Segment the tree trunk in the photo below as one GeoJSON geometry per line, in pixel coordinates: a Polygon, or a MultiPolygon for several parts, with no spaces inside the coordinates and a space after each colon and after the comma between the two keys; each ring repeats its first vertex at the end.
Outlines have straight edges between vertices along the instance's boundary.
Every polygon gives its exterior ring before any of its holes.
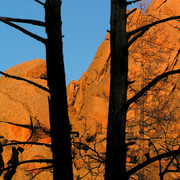
{"type": "Polygon", "coordinates": [[[127,84],[128,62],[128,44],[126,28],[126,0],[111,0],[111,28],[110,32],[111,42],[111,72],[110,93],[109,112],[108,119],[107,142],[106,156],[106,160],[105,179],[108,180],[127,179],[126,174],[126,153],[127,149],[125,141],[125,133],[126,119],[127,107],[126,103],[127,93],[127,84]]]}
{"type": "Polygon", "coordinates": [[[46,0],[45,5],[46,32],[48,37],[47,39],[46,48],[47,73],[47,77],[50,94],[49,100],[50,122],[51,129],[52,147],[53,156],[54,174],[54,179],[57,180],[64,178],[71,180],[73,179],[72,166],[71,150],[70,131],[70,125],[68,116],[67,103],[65,76],[63,57],[62,39],[61,24],[62,24],[61,19],[61,0],[46,0]]]}

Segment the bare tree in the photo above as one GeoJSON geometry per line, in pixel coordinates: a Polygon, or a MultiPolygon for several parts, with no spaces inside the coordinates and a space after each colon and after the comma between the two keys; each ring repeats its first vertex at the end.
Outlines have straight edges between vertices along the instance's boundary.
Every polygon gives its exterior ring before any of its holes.
{"type": "Polygon", "coordinates": [[[62,43],[61,18],[61,0],[46,0],[44,4],[41,0],[34,0],[40,5],[44,7],[45,13],[45,22],[35,20],[27,19],[23,19],[4,17],[0,17],[0,21],[7,24],[16,29],[37,40],[41,42],[45,45],[46,49],[47,74],[47,80],[50,94],[49,101],[50,120],[50,124],[51,130],[50,130],[52,141],[53,162],[54,168],[54,179],[61,179],[62,176],[66,176],[67,179],[73,179],[72,166],[71,150],[70,131],[70,127],[68,115],[65,77],[63,57],[62,43]],[[45,28],[47,35],[47,39],[39,36],[29,31],[12,22],[25,23],[41,26],[45,28]]]}
{"type": "MultiPolygon", "coordinates": [[[[107,141],[106,161],[105,180],[128,179],[131,174],[144,167],[148,163],[163,157],[168,155],[167,154],[161,155],[153,159],[153,158],[142,163],[135,169],[130,171],[132,173],[126,172],[126,161],[127,145],[125,140],[126,138],[126,118],[128,107],[134,102],[135,102],[145,93],[158,82],[162,79],[171,75],[175,74],[180,73],[180,70],[176,70],[170,71],[163,73],[155,78],[151,81],[137,93],[131,98],[127,101],[128,72],[128,48],[139,38],[153,26],[167,21],[180,18],[180,16],[172,17],[150,23],[134,30],[128,33],[126,28],[127,22],[127,16],[132,13],[130,12],[126,15],[126,9],[127,5],[137,2],[138,0],[133,1],[119,0],[111,0],[111,26],[110,30],[111,46],[111,73],[110,92],[109,113],[108,118],[107,141]]],[[[174,155],[173,153],[179,153],[179,150],[175,152],[170,152],[174,155]]]]}

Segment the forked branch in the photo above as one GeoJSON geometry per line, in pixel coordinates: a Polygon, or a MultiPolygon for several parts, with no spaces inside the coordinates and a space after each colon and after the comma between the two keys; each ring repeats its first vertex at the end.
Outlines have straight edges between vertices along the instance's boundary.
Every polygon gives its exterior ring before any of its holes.
{"type": "Polygon", "coordinates": [[[39,36],[21,27],[11,22],[4,18],[0,18],[0,21],[16,29],[17,29],[27,35],[45,44],[46,43],[46,39],[39,36]]]}
{"type": "Polygon", "coordinates": [[[144,35],[144,33],[150,28],[146,28],[140,32],[128,42],[128,48],[139,38],[144,35]]]}
{"type": "Polygon", "coordinates": [[[25,23],[39,26],[45,27],[45,22],[40,21],[36,20],[26,19],[15,18],[5,17],[0,17],[1,20],[15,22],[21,23],[25,23]]]}

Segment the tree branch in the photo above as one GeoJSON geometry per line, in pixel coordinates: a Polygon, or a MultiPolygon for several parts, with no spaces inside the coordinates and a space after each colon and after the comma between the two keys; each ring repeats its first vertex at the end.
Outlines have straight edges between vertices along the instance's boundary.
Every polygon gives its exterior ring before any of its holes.
{"type": "Polygon", "coordinates": [[[176,74],[180,73],[180,69],[176,70],[175,70],[164,73],[158,76],[149,83],[136,94],[130,99],[127,101],[127,106],[128,106],[132,103],[137,101],[138,99],[139,98],[152,87],[158,82],[162,79],[169,76],[170,75],[176,74]]]}
{"type": "Polygon", "coordinates": [[[17,22],[22,23],[26,23],[39,26],[45,27],[45,22],[40,21],[36,20],[26,19],[13,18],[7,17],[0,17],[0,19],[4,20],[5,21],[17,22]]]}
{"type": "Polygon", "coordinates": [[[144,35],[144,33],[148,30],[150,29],[148,28],[146,28],[143,30],[129,41],[128,44],[128,48],[139,38],[144,35]]]}
{"type": "Polygon", "coordinates": [[[131,31],[132,32],[128,32],[128,36],[129,38],[133,35],[140,32],[141,31],[146,30],[144,29],[148,29],[146,31],[151,27],[158,24],[172,20],[175,20],[180,19],[180,16],[175,16],[167,18],[160,20],[156,21],[147,25],[141,27],[131,31]]]}
{"type": "Polygon", "coordinates": [[[44,6],[45,4],[42,2],[38,0],[33,0],[40,4],[44,6]]]}
{"type": "Polygon", "coordinates": [[[12,125],[25,128],[27,129],[31,129],[29,125],[18,124],[10,122],[4,121],[0,121],[0,123],[3,123],[12,125]]]}
{"type": "Polygon", "coordinates": [[[49,93],[50,92],[48,88],[45,87],[34,82],[21,77],[10,75],[1,71],[0,70],[0,74],[4,75],[6,77],[12,78],[18,80],[24,81],[35,86],[36,87],[37,87],[49,93]]]}
{"type": "Polygon", "coordinates": [[[158,155],[154,157],[147,160],[131,169],[132,170],[127,171],[127,176],[129,177],[136,172],[150,164],[158,160],[160,160],[166,157],[168,157],[180,154],[180,149],[172,151],[171,151],[164,153],[160,155],[158,155]]]}
{"type": "Polygon", "coordinates": [[[128,4],[126,5],[130,5],[137,2],[142,1],[140,0],[131,0],[133,1],[129,1],[125,2],[128,4]]]}
{"type": "Polygon", "coordinates": [[[38,145],[42,146],[51,147],[51,144],[42,143],[34,142],[13,142],[15,143],[2,144],[1,146],[3,147],[8,146],[12,146],[20,144],[25,144],[38,145]]]}
{"type": "Polygon", "coordinates": [[[159,174],[161,175],[165,175],[168,171],[168,169],[171,164],[176,157],[176,155],[174,155],[171,160],[170,160],[168,164],[164,170],[164,171],[159,174]]]}
{"type": "MultiPolygon", "coordinates": [[[[30,160],[19,162],[18,166],[23,164],[30,163],[53,163],[53,160],[51,159],[32,159],[34,160],[30,160]]],[[[0,174],[1,173],[10,169],[14,167],[15,166],[11,165],[7,167],[0,170],[0,174]]]]}
{"type": "Polygon", "coordinates": [[[127,13],[126,18],[131,14],[137,10],[137,8],[135,8],[133,9],[127,13]]]}
{"type": "Polygon", "coordinates": [[[17,29],[27,35],[45,44],[46,43],[46,39],[39,36],[35,34],[30,32],[31,31],[28,31],[25,29],[13,23],[12,23],[6,19],[2,18],[0,18],[0,21],[16,29],[17,29]]]}

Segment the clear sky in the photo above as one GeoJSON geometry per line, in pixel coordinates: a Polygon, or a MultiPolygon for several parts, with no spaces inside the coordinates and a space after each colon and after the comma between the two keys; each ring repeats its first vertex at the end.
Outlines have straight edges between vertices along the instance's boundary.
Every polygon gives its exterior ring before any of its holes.
{"type": "MultiPolygon", "coordinates": [[[[95,54],[100,44],[104,39],[108,29],[109,29],[110,9],[110,0],[62,0],[62,6],[63,36],[64,58],[67,84],[69,84],[71,80],[77,80],[81,77],[82,73],[86,71],[92,61],[95,54]]],[[[38,58],[45,59],[45,50],[44,45],[37,41],[13,28],[6,25],[0,22],[0,70],[4,71],[8,68],[20,63],[38,58]]],[[[44,10],[42,6],[37,3],[33,0],[1,0],[0,11],[0,16],[4,16],[22,18],[26,18],[40,20],[44,21],[44,10]]],[[[32,25],[22,25],[22,26],[43,37],[46,37],[46,35],[43,28],[31,26],[32,25]]]]}

